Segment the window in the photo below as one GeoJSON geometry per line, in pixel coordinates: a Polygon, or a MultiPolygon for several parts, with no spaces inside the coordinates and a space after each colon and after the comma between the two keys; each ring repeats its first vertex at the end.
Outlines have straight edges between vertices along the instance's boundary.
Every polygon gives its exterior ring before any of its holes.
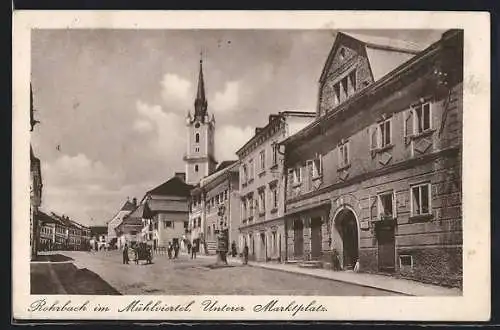
{"type": "Polygon", "coordinates": [[[320,177],[322,174],[322,156],[320,155],[313,160],[312,177],[315,178],[320,177]]]}
{"type": "Polygon", "coordinates": [[[379,141],[378,146],[381,148],[387,146],[391,144],[391,120],[390,118],[386,120],[385,120],[379,124],[379,141]]]}
{"type": "Polygon", "coordinates": [[[245,163],[242,167],[242,183],[245,184],[247,183],[248,179],[248,169],[246,164],[245,163]]]}
{"type": "Polygon", "coordinates": [[[431,184],[422,184],[411,187],[411,212],[412,216],[425,215],[430,214],[431,205],[431,198],[430,200],[431,192],[431,184]]]}
{"type": "Polygon", "coordinates": [[[392,141],[392,118],[385,119],[385,117],[382,121],[375,125],[370,128],[371,132],[370,133],[370,149],[373,151],[391,145],[392,141]]]}
{"type": "Polygon", "coordinates": [[[430,104],[431,103],[427,102],[422,104],[415,107],[414,106],[415,118],[415,133],[421,133],[431,129],[430,110],[430,104]]]}
{"type": "Polygon", "coordinates": [[[262,150],[260,153],[260,168],[261,172],[265,170],[265,150],[262,150]]]}
{"type": "Polygon", "coordinates": [[[199,152],[200,150],[200,148],[199,147],[195,147],[195,152],[199,152]]]}
{"type": "Polygon", "coordinates": [[[334,88],[334,104],[337,105],[340,103],[340,83],[338,83],[333,86],[334,88]]]}
{"type": "Polygon", "coordinates": [[[292,169],[288,169],[288,181],[289,187],[293,186],[295,182],[294,181],[294,170],[292,169]]]}
{"type": "Polygon", "coordinates": [[[201,218],[198,218],[198,227],[201,227],[201,218]]]}
{"type": "Polygon", "coordinates": [[[197,165],[194,166],[195,172],[198,172],[199,170],[199,166],[197,165]]]}
{"type": "Polygon", "coordinates": [[[348,88],[348,80],[347,76],[341,79],[341,84],[343,93],[342,93],[344,96],[344,100],[349,95],[348,88]]]}
{"type": "Polygon", "coordinates": [[[394,210],[395,204],[395,199],[393,191],[384,193],[378,195],[378,213],[381,218],[384,217],[388,217],[393,218],[395,213],[395,208],[394,210]]]}
{"type": "Polygon", "coordinates": [[[254,202],[252,197],[251,197],[247,200],[249,212],[249,216],[252,217],[254,216],[254,202]]]}
{"type": "Polygon", "coordinates": [[[259,190],[259,211],[260,213],[264,213],[265,211],[265,190],[261,190],[260,192],[259,190]]]}
{"type": "Polygon", "coordinates": [[[246,219],[247,215],[247,202],[246,200],[242,200],[241,203],[242,219],[246,219]]]}
{"type": "Polygon", "coordinates": [[[299,184],[301,183],[301,179],[302,169],[301,167],[296,167],[293,171],[293,183],[295,184],[299,184]]]}
{"type": "Polygon", "coordinates": [[[228,190],[225,190],[224,193],[224,200],[226,200],[227,202],[228,198],[228,190]]]}
{"type": "Polygon", "coordinates": [[[184,229],[188,229],[189,225],[188,227],[189,223],[188,221],[184,221],[184,229]]]}
{"type": "Polygon", "coordinates": [[[274,143],[272,145],[272,165],[277,165],[278,157],[278,151],[279,149],[278,144],[274,143]]]}
{"type": "Polygon", "coordinates": [[[164,223],[164,228],[174,228],[174,226],[173,221],[169,221],[165,220],[164,223]]]}
{"type": "Polygon", "coordinates": [[[347,142],[345,142],[339,145],[339,167],[342,168],[343,168],[349,165],[349,143],[347,142]]]}
{"type": "Polygon", "coordinates": [[[249,181],[252,180],[253,180],[254,176],[254,167],[253,160],[250,160],[249,163],[249,181]]]}
{"type": "Polygon", "coordinates": [[[199,128],[200,126],[199,122],[198,124],[197,122],[195,125],[195,128],[199,128]]]}
{"type": "Polygon", "coordinates": [[[271,189],[272,193],[272,201],[273,209],[277,209],[278,207],[278,191],[276,186],[271,189]]]}
{"type": "Polygon", "coordinates": [[[195,143],[199,143],[200,139],[200,137],[199,133],[196,133],[195,136],[195,143]]]}
{"type": "Polygon", "coordinates": [[[400,255],[399,258],[400,264],[400,268],[407,268],[405,267],[413,268],[413,260],[412,255],[400,255]]]}
{"type": "Polygon", "coordinates": [[[353,70],[353,71],[349,73],[349,81],[351,86],[352,86],[354,92],[357,88],[356,79],[356,70],[353,70]]]}

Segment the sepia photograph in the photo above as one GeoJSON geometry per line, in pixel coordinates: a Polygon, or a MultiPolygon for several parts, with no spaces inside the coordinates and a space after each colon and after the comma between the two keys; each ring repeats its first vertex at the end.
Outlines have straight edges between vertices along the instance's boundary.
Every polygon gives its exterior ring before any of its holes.
{"type": "Polygon", "coordinates": [[[464,220],[464,97],[472,85],[464,76],[464,27],[378,28],[366,28],[119,28],[115,27],[41,28],[29,30],[29,116],[22,116],[29,144],[29,219],[22,220],[29,229],[29,265],[24,267],[28,296],[38,297],[27,302],[28,311],[72,312],[85,311],[96,296],[139,296],[117,305],[118,312],[189,310],[197,304],[203,312],[243,311],[249,309],[233,303],[246,297],[269,297],[251,308],[253,312],[326,312],[328,307],[321,297],[435,297],[463,298],[466,255],[464,220]],[[168,296],[233,296],[232,304],[211,298],[170,306],[168,296]],[[82,296],[82,304],[63,299],[64,295],[82,296]],[[305,302],[287,299],[296,296],[305,297],[305,302]]]}

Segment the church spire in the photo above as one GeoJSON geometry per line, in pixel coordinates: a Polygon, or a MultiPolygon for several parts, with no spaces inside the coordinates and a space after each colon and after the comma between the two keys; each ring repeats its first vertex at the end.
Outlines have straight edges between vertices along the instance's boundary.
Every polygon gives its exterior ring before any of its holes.
{"type": "Polygon", "coordinates": [[[207,114],[207,108],[208,104],[205,95],[205,91],[203,75],[203,66],[202,53],[200,53],[200,59],[199,74],[197,94],[195,101],[195,118],[200,118],[203,122],[203,120],[207,114]]]}

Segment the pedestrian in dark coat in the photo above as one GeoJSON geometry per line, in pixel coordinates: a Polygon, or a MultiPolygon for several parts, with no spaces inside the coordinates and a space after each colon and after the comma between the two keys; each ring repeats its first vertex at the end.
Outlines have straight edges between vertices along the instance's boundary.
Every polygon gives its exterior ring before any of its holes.
{"type": "Polygon", "coordinates": [[[194,240],[193,245],[191,249],[191,259],[196,259],[196,255],[198,247],[198,244],[196,240],[195,242],[194,240]]]}
{"type": "Polygon", "coordinates": [[[178,257],[178,255],[180,247],[178,242],[175,242],[174,245],[174,259],[177,259],[178,257]]]}
{"type": "Polygon", "coordinates": [[[123,264],[127,264],[129,263],[128,246],[126,243],[125,245],[122,252],[123,256],[123,264]]]}
{"type": "Polygon", "coordinates": [[[167,250],[169,259],[172,259],[172,249],[173,249],[171,241],[170,243],[169,241],[167,250]]]}
{"type": "Polygon", "coordinates": [[[192,245],[191,242],[188,242],[187,246],[188,254],[191,254],[192,245]]]}
{"type": "Polygon", "coordinates": [[[236,243],[237,242],[233,241],[231,247],[231,253],[232,257],[236,257],[237,253],[236,243]]]}
{"type": "Polygon", "coordinates": [[[248,246],[245,244],[243,251],[243,255],[244,261],[243,260],[244,265],[247,265],[248,264],[248,260],[249,250],[248,246]]]}

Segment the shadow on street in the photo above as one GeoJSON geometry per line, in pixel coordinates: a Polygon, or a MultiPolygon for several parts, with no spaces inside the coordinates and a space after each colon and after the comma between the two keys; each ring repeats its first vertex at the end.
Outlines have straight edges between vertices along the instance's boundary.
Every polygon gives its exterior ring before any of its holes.
{"type": "Polygon", "coordinates": [[[53,294],[102,295],[121,295],[121,293],[105,281],[97,274],[85,268],[80,270],[72,263],[59,264],[55,263],[43,263],[39,264],[31,264],[31,294],[53,294]]]}

